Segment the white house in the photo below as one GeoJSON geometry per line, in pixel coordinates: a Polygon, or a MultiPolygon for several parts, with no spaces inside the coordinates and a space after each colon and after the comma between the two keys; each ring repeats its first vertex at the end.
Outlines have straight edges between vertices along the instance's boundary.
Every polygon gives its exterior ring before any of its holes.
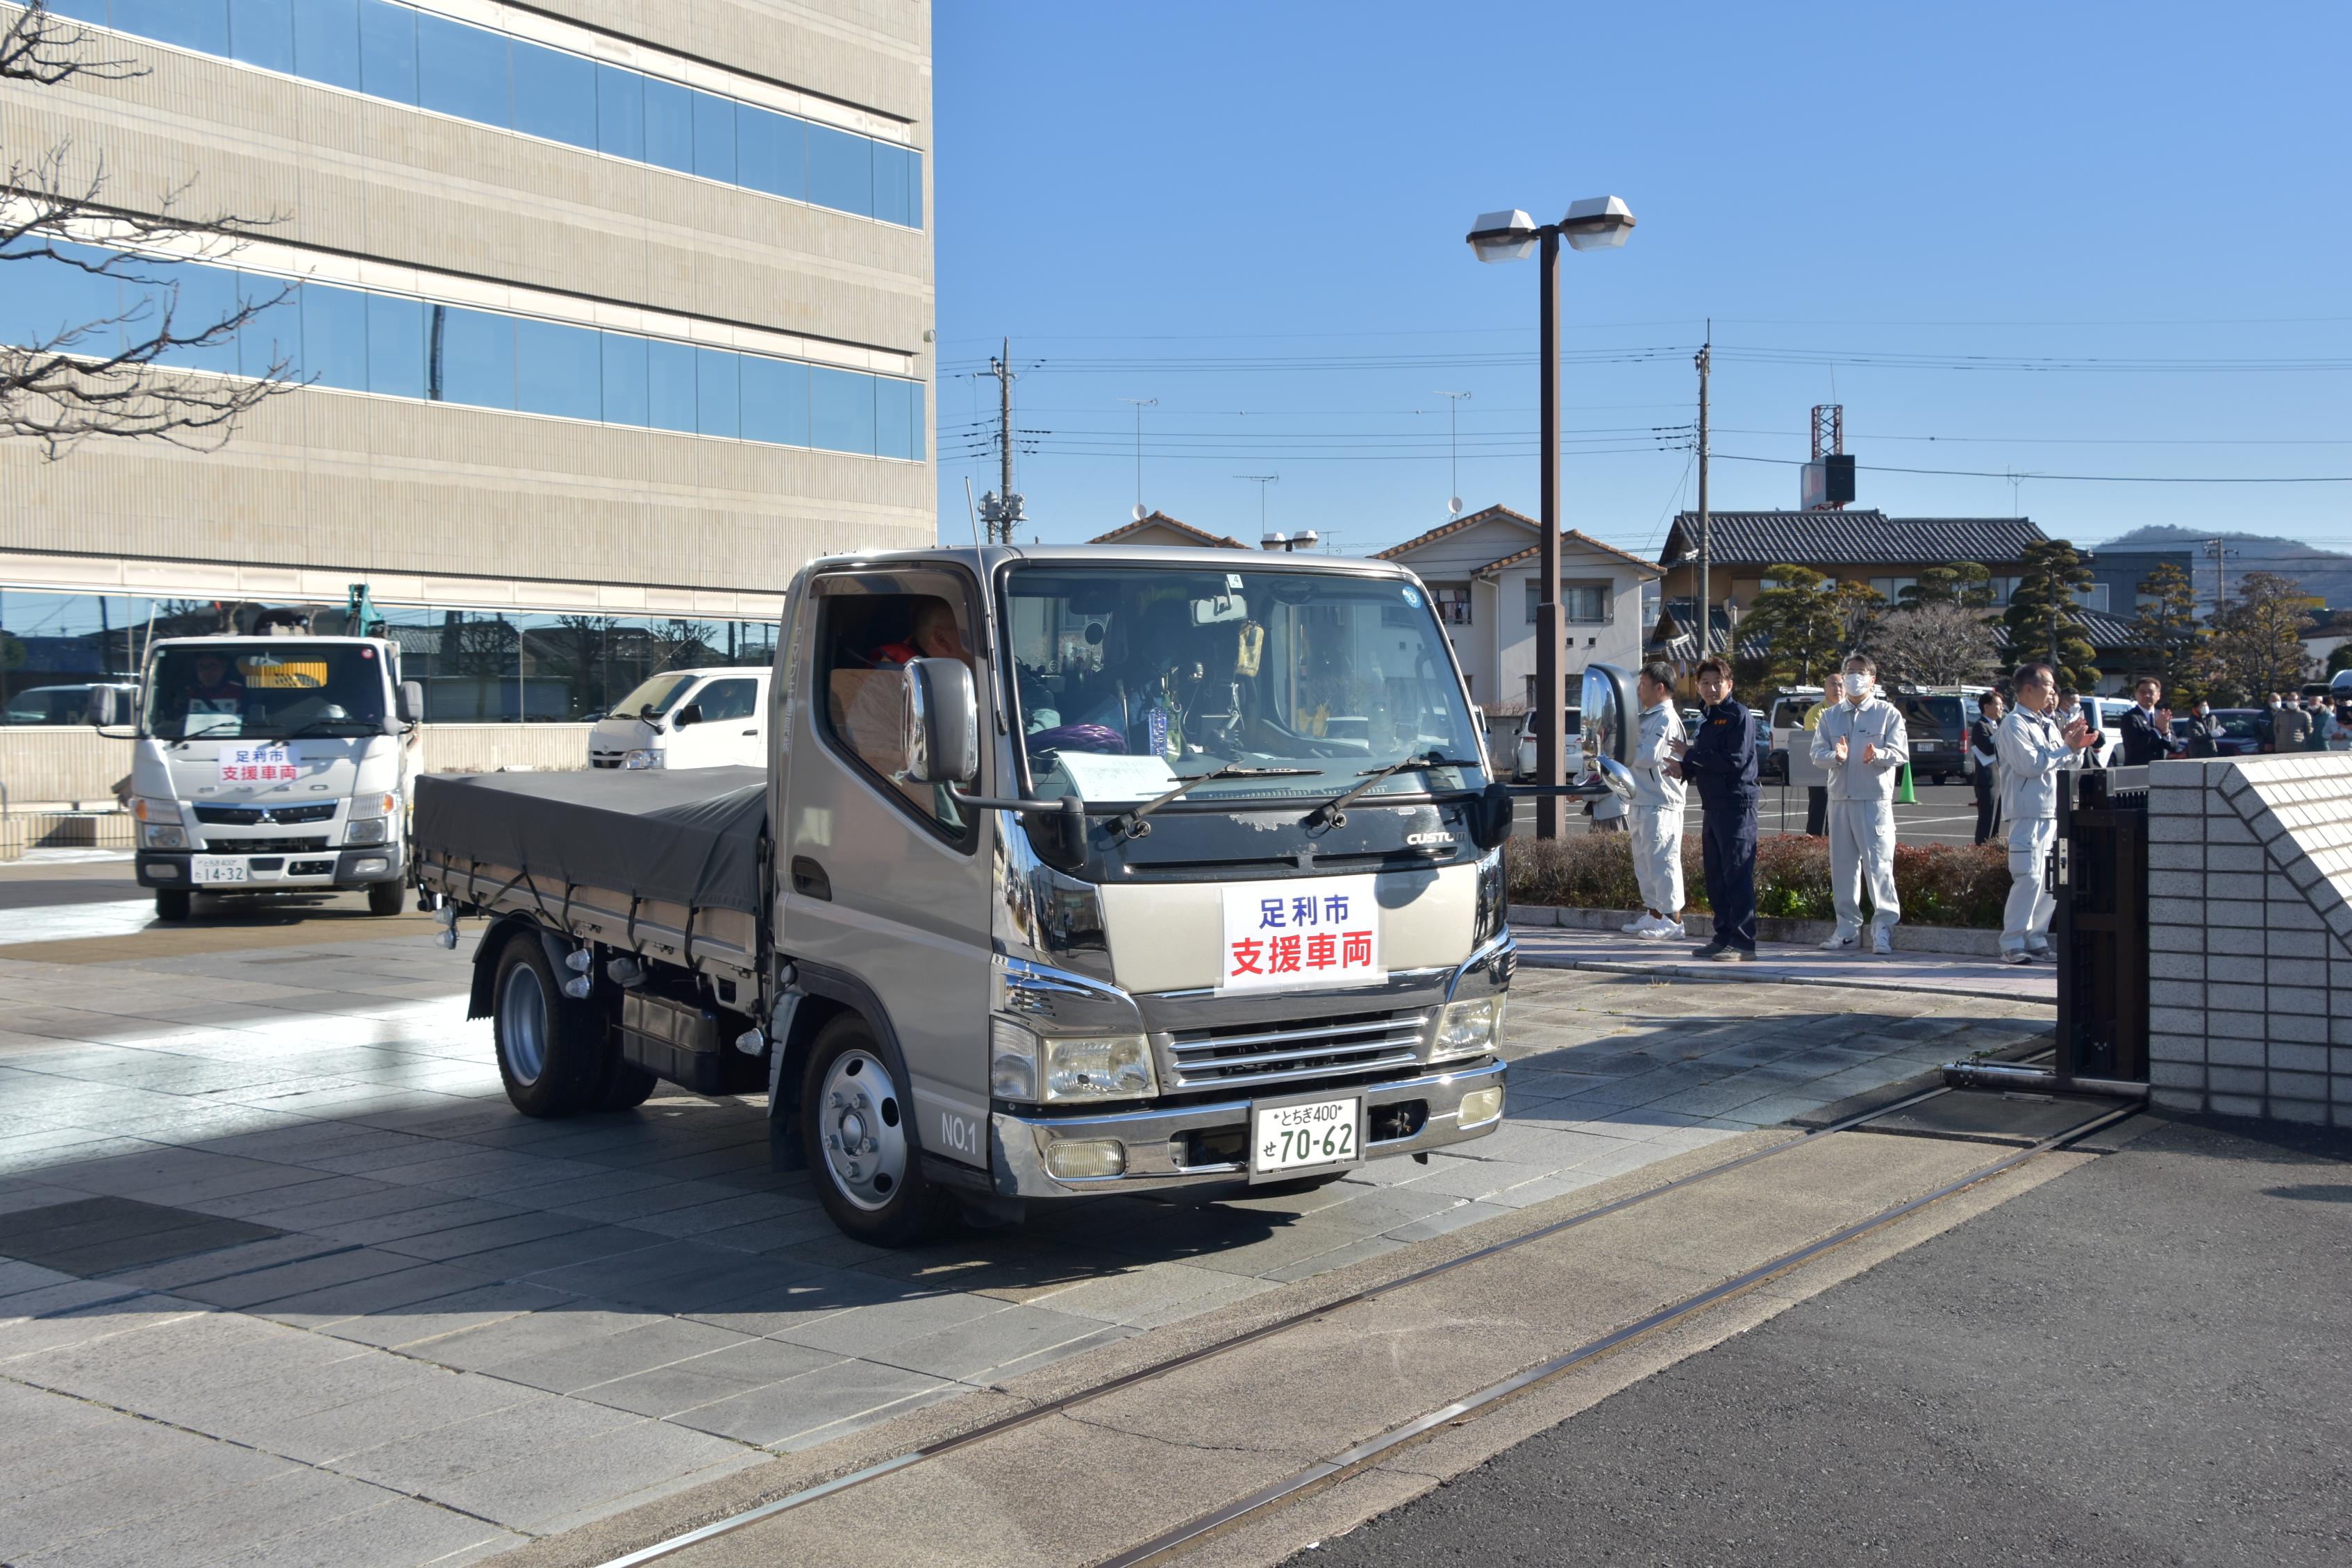
{"type": "MultiPolygon", "coordinates": [[[[1499,505],[1456,519],[1377,555],[1412,569],[1430,588],[1471,686],[1473,699],[1491,714],[1523,711],[1532,700],[1536,672],[1535,628],[1541,528],[1536,521],[1499,505]]],[[[1565,644],[1563,664],[1572,699],[1585,665],[1600,661],[1630,669],[1639,665],[1645,631],[1643,590],[1661,577],[1660,567],[1571,529],[1562,532],[1559,596],[1565,644]]]]}

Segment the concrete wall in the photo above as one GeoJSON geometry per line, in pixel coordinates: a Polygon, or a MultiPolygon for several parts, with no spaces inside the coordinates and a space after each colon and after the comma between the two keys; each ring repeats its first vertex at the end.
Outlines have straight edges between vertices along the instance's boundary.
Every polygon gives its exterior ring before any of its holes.
{"type": "Polygon", "coordinates": [[[2151,769],[2150,979],[2152,1092],[2157,1104],[2179,1110],[2352,1127],[2352,753],[2310,753],[2226,761],[2158,763],[2151,769]]]}

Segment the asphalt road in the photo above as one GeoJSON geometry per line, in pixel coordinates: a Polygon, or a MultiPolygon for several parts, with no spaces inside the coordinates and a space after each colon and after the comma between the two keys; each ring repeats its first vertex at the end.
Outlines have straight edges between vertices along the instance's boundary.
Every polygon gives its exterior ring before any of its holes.
{"type": "MultiPolygon", "coordinates": [[[[1972,786],[1963,783],[1938,786],[1922,784],[1916,787],[1917,804],[1895,806],[1899,842],[1967,844],[1974,839],[1975,806],[1972,786]]],[[[1804,788],[1766,784],[1759,807],[1761,831],[1801,833],[1805,826],[1806,797],[1804,788]]],[[[1577,801],[1563,803],[1568,832],[1584,832],[1590,826],[1577,801]]],[[[1519,833],[1532,836],[1536,820],[1536,802],[1522,801],[1517,812],[1519,833]]],[[[1695,791],[1691,793],[1686,808],[1686,833],[1696,833],[1701,815],[1695,791]]]]}
{"type": "Polygon", "coordinates": [[[1407,1506],[1291,1560],[1299,1568],[1445,1561],[1491,1565],[1584,1563],[1681,1568],[1867,1562],[1910,1564],[2200,1565],[2352,1563],[2352,1299],[2343,1289],[2352,1259],[2352,1137],[2173,1123],[1632,1387],[1407,1506]]]}

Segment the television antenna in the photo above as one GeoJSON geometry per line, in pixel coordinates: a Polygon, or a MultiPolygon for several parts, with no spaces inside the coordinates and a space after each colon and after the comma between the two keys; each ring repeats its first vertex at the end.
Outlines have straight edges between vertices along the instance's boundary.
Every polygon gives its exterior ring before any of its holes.
{"type": "Polygon", "coordinates": [[[1237,475],[1234,478],[1256,483],[1260,487],[1261,498],[1261,536],[1265,536],[1266,530],[1266,487],[1280,481],[1278,474],[1261,475],[1237,475]]]}
{"type": "Polygon", "coordinates": [[[1158,398],[1139,398],[1123,396],[1117,399],[1131,405],[1135,411],[1136,501],[1132,510],[1132,518],[1139,522],[1148,515],[1143,500],[1142,478],[1142,412],[1145,408],[1159,405],[1158,398]]]}
{"type": "Polygon", "coordinates": [[[1464,501],[1460,492],[1458,470],[1458,416],[1459,403],[1475,395],[1471,391],[1441,391],[1437,395],[1449,400],[1449,426],[1451,458],[1451,478],[1448,509],[1451,516],[1459,517],[1464,509],[1464,501]]]}

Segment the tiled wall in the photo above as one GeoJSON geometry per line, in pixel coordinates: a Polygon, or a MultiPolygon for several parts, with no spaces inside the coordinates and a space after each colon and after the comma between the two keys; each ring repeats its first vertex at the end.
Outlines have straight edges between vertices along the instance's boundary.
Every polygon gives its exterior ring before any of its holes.
{"type": "Polygon", "coordinates": [[[2150,929],[2151,1081],[2156,1104],[2180,1110],[2352,1127],[2352,753],[2328,752],[2157,765],[2151,769],[2150,929]]]}

